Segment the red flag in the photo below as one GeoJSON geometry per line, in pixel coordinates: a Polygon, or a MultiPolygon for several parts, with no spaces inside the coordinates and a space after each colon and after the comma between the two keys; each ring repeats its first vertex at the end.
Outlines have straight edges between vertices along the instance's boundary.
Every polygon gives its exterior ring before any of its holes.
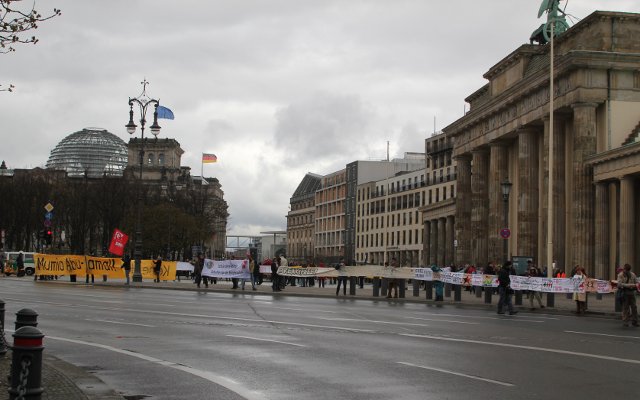
{"type": "Polygon", "coordinates": [[[109,252],[119,256],[123,255],[126,244],[128,241],[128,235],[116,228],[113,233],[111,243],[109,248],[109,252]]]}

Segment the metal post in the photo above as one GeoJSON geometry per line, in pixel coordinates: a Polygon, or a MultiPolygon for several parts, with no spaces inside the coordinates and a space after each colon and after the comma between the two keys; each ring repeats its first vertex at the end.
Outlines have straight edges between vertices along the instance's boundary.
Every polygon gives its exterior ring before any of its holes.
{"type": "Polygon", "coordinates": [[[0,300],[0,357],[4,357],[7,351],[7,347],[5,345],[5,334],[4,330],[5,314],[5,302],[2,300],[0,300]]]}
{"type": "Polygon", "coordinates": [[[426,299],[429,300],[433,300],[433,282],[431,281],[426,281],[426,299]]]}
{"type": "Polygon", "coordinates": [[[461,302],[461,296],[462,286],[460,285],[454,285],[454,301],[457,302],[461,302]]]}
{"type": "Polygon", "coordinates": [[[399,294],[399,298],[405,298],[406,286],[406,280],[404,279],[396,279],[396,284],[398,287],[399,294]]]}
{"type": "Polygon", "coordinates": [[[383,297],[387,296],[387,292],[389,291],[389,287],[388,282],[389,284],[389,279],[387,278],[382,278],[381,289],[381,294],[383,297]]]}
{"type": "Polygon", "coordinates": [[[378,277],[374,277],[373,280],[373,297],[379,297],[380,295],[380,291],[381,279],[378,277]]]}
{"type": "Polygon", "coordinates": [[[355,297],[356,293],[357,277],[353,276],[351,277],[349,277],[349,285],[350,283],[349,294],[355,297]]]}
{"type": "Polygon", "coordinates": [[[37,321],[38,313],[31,309],[25,308],[16,312],[15,330],[17,331],[19,328],[27,326],[34,327],[34,329],[38,325],[37,321]]]}
{"type": "Polygon", "coordinates": [[[445,283],[444,290],[444,296],[447,297],[451,297],[452,287],[453,286],[449,283],[445,283]]]}
{"type": "Polygon", "coordinates": [[[413,279],[412,283],[413,287],[413,296],[415,297],[419,297],[420,283],[420,281],[413,279]]]}
{"type": "Polygon", "coordinates": [[[547,302],[546,306],[549,308],[555,308],[554,293],[547,293],[547,302]]]}
{"type": "Polygon", "coordinates": [[[522,305],[523,301],[523,297],[522,292],[521,290],[516,290],[515,293],[515,301],[514,305],[522,305]]]}
{"type": "Polygon", "coordinates": [[[492,302],[492,294],[493,290],[494,290],[492,286],[486,286],[482,288],[484,289],[484,303],[487,304],[491,304],[492,302]]]}
{"type": "Polygon", "coordinates": [[[10,380],[11,386],[8,391],[10,400],[21,399],[40,400],[44,390],[41,385],[42,371],[43,334],[36,328],[32,326],[25,326],[16,330],[13,336],[14,340],[14,344],[12,348],[12,355],[11,376],[10,380]]]}

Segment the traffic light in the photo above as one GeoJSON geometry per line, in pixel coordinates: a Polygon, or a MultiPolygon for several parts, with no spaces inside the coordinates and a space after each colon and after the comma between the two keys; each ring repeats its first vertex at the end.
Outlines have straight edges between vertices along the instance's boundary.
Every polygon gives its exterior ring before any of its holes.
{"type": "Polygon", "coordinates": [[[45,241],[47,245],[51,245],[52,243],[52,231],[51,229],[47,229],[45,233],[45,241]]]}

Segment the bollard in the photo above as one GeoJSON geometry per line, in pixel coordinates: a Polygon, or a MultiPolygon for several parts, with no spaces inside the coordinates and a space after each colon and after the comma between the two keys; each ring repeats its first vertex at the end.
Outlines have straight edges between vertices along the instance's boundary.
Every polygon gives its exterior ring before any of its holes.
{"type": "Polygon", "coordinates": [[[30,326],[25,326],[16,330],[13,335],[14,339],[14,344],[12,348],[12,358],[10,384],[9,392],[10,400],[19,399],[40,400],[44,390],[41,385],[42,369],[43,335],[37,328],[30,326]]]}
{"type": "Polygon", "coordinates": [[[37,327],[37,321],[38,313],[31,309],[25,308],[16,312],[15,330],[17,331],[20,328],[26,326],[37,327]]]}
{"type": "Polygon", "coordinates": [[[520,305],[520,307],[523,303],[523,298],[522,291],[520,290],[516,290],[515,293],[515,301],[514,305],[520,305]]]}
{"type": "Polygon", "coordinates": [[[425,287],[426,293],[426,300],[433,300],[433,282],[431,281],[426,281],[425,287]]]}
{"type": "Polygon", "coordinates": [[[603,294],[601,293],[597,293],[596,295],[596,299],[598,300],[602,300],[603,298],[603,294]]]}
{"type": "Polygon", "coordinates": [[[413,286],[413,296],[415,297],[419,297],[420,286],[421,282],[417,280],[414,279],[412,282],[413,286]]]}
{"type": "Polygon", "coordinates": [[[460,285],[454,285],[454,301],[457,302],[461,302],[461,298],[462,286],[460,285]]]}
{"type": "Polygon", "coordinates": [[[452,287],[453,286],[449,283],[446,283],[444,289],[444,296],[447,297],[451,297],[452,287]]]}
{"type": "Polygon", "coordinates": [[[615,298],[615,293],[614,295],[614,302],[615,306],[614,311],[617,312],[622,312],[622,302],[616,301],[615,298]]]}
{"type": "Polygon", "coordinates": [[[547,293],[547,305],[545,305],[549,308],[554,308],[555,306],[555,302],[554,293],[547,293]]]}
{"type": "Polygon", "coordinates": [[[399,294],[399,298],[405,298],[406,286],[406,280],[404,279],[396,279],[396,284],[398,287],[399,294]]]}
{"type": "Polygon", "coordinates": [[[481,298],[482,296],[482,286],[474,286],[473,289],[474,287],[475,294],[477,298],[481,298]]]}
{"type": "Polygon", "coordinates": [[[378,277],[374,277],[373,280],[373,297],[379,297],[380,295],[380,283],[381,285],[380,278],[378,277]]]}
{"type": "Polygon", "coordinates": [[[385,297],[388,295],[389,287],[388,282],[389,284],[389,280],[388,278],[384,278],[382,279],[381,290],[381,294],[384,298],[385,297]]]}
{"type": "Polygon", "coordinates": [[[349,290],[349,294],[353,296],[357,295],[356,294],[357,277],[349,277],[349,283],[350,285],[349,290]]]}
{"type": "Polygon", "coordinates": [[[491,304],[492,302],[492,293],[494,289],[492,286],[485,286],[484,288],[483,286],[484,292],[484,303],[487,304],[491,304]]]}
{"type": "Polygon", "coordinates": [[[5,302],[1,300],[0,301],[0,357],[4,357],[7,351],[7,346],[5,346],[4,326],[5,316],[5,302]]]}
{"type": "Polygon", "coordinates": [[[77,275],[70,275],[70,282],[75,282],[77,281],[76,276],[77,275]]]}

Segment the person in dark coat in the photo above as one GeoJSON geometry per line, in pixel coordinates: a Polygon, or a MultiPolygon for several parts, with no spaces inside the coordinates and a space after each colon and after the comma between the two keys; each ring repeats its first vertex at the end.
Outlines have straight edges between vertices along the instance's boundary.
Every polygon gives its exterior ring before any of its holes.
{"type": "Polygon", "coordinates": [[[276,259],[277,258],[274,258],[271,263],[271,273],[272,287],[272,291],[277,292],[281,291],[280,287],[279,286],[279,277],[277,273],[278,267],[278,263],[276,259]]]}
{"type": "Polygon", "coordinates": [[[129,285],[130,283],[131,260],[130,254],[126,254],[122,260],[123,262],[122,266],[121,266],[124,271],[126,281],[125,285],[129,285]]]}
{"type": "Polygon", "coordinates": [[[511,297],[512,297],[512,292],[510,284],[510,275],[515,275],[515,271],[512,265],[512,261],[507,261],[499,271],[498,274],[499,285],[498,289],[500,297],[499,300],[497,314],[504,314],[503,308],[506,306],[509,312],[509,315],[514,315],[518,312],[514,310],[511,297]]]}
{"type": "Polygon", "coordinates": [[[154,276],[155,274],[154,282],[160,283],[160,277],[162,262],[162,257],[160,256],[158,256],[156,260],[154,262],[154,276]]]}

